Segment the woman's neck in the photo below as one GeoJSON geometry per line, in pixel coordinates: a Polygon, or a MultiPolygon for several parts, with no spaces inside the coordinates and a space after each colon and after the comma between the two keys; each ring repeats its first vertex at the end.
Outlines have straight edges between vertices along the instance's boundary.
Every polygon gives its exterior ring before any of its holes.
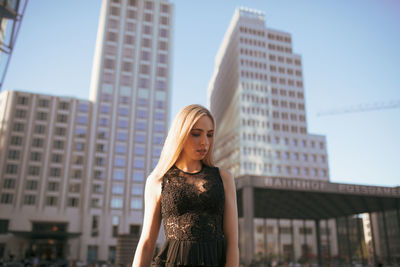
{"type": "Polygon", "coordinates": [[[189,160],[182,158],[180,159],[179,159],[175,162],[175,166],[179,169],[185,172],[191,173],[200,171],[202,168],[202,162],[198,160],[189,160]]]}

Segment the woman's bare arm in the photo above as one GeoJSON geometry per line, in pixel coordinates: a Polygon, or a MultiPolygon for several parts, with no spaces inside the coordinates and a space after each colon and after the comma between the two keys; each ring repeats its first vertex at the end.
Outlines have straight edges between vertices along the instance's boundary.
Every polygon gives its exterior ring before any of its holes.
{"type": "Polygon", "coordinates": [[[223,221],[224,234],[226,241],[227,245],[226,258],[226,267],[239,267],[239,259],[238,236],[238,219],[237,208],[236,191],[234,179],[232,175],[228,171],[220,170],[220,173],[223,180],[224,185],[225,197],[224,222],[223,221]]]}
{"type": "Polygon", "coordinates": [[[145,190],[144,217],[141,235],[138,244],[133,260],[132,267],[149,267],[154,253],[155,244],[157,239],[160,227],[161,221],[161,184],[159,180],[154,177],[149,177],[146,181],[145,190]]]}

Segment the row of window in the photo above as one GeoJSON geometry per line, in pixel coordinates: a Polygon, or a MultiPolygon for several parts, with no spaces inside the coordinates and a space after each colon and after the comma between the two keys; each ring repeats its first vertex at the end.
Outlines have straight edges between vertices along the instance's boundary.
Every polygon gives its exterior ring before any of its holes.
{"type": "Polygon", "coordinates": [[[252,162],[244,162],[242,166],[245,171],[260,171],[266,173],[270,173],[286,175],[293,175],[306,176],[315,177],[313,178],[319,177],[326,178],[328,174],[326,169],[311,168],[305,167],[304,168],[300,167],[286,166],[277,165],[272,168],[272,164],[259,164],[252,162]]]}
{"type": "MultiPolygon", "coordinates": [[[[151,11],[155,8],[154,6],[154,2],[148,0],[144,2],[144,9],[147,10],[151,11]]],[[[161,3],[160,6],[160,11],[164,13],[168,13],[170,9],[169,5],[161,3]]],[[[127,0],[128,8],[134,7],[132,8],[136,8],[138,3],[138,0],[129,0],[128,2],[127,0]]],[[[118,6],[121,2],[121,0],[112,0],[112,5],[114,5],[118,6]]]]}
{"type": "Polygon", "coordinates": [[[294,75],[294,74],[299,77],[303,76],[301,70],[294,70],[290,68],[285,69],[284,67],[278,67],[274,65],[270,65],[270,71],[273,72],[279,72],[281,74],[286,74],[286,73],[290,75],[294,75]]]}
{"type": "MultiPolygon", "coordinates": [[[[277,84],[279,80],[279,84],[283,85],[296,86],[300,88],[304,87],[303,86],[303,81],[299,80],[296,81],[292,79],[286,79],[282,77],[279,77],[279,79],[275,76],[271,76],[270,78],[270,82],[274,84],[277,84]]],[[[254,79],[264,81],[268,81],[268,75],[261,72],[246,71],[242,70],[241,73],[241,77],[246,78],[254,79]]]]}
{"type": "MultiPolygon", "coordinates": [[[[159,29],[159,37],[166,38],[170,37],[169,36],[169,32],[168,28],[169,22],[169,18],[167,17],[161,17],[160,19],[161,25],[159,29]],[[161,26],[164,25],[166,26],[161,26]]],[[[125,43],[128,44],[134,44],[134,42],[130,42],[127,38],[131,38],[126,36],[132,36],[135,34],[136,30],[136,23],[128,20],[125,25],[125,29],[124,29],[127,34],[125,37],[125,43]]],[[[120,25],[119,21],[115,18],[110,18],[108,22],[109,24],[109,31],[117,33],[118,30],[120,25]]],[[[143,24],[141,33],[144,35],[152,35],[154,30],[154,27],[150,24],[143,24]]],[[[127,12],[129,16],[129,18],[134,18],[131,16],[136,16],[135,11],[128,10],[127,12]]],[[[108,40],[111,41],[116,41],[114,40],[108,40]]]]}
{"type": "MultiPolygon", "coordinates": [[[[272,61],[276,61],[276,60],[281,63],[284,63],[285,61],[285,57],[281,56],[278,56],[274,54],[270,54],[269,57],[270,60],[272,61]]],[[[286,63],[289,64],[293,64],[293,59],[290,57],[286,57],[286,63]]],[[[294,64],[297,66],[301,66],[301,63],[300,59],[294,59],[294,64]]]]}
{"type": "Polygon", "coordinates": [[[268,33],[267,35],[268,39],[275,40],[288,43],[291,43],[291,39],[290,36],[284,36],[276,34],[268,33]]]}
{"type": "Polygon", "coordinates": [[[241,55],[250,56],[258,58],[266,58],[266,53],[263,51],[251,49],[244,48],[240,48],[240,53],[241,55]]]}
{"type": "Polygon", "coordinates": [[[291,54],[292,53],[292,49],[293,48],[289,47],[278,45],[273,44],[269,43],[268,45],[268,49],[277,51],[282,52],[289,53],[291,54]]]}
{"type": "Polygon", "coordinates": [[[307,140],[304,139],[300,140],[296,138],[280,137],[276,136],[272,138],[271,136],[267,135],[244,133],[242,135],[242,139],[244,140],[257,141],[261,141],[265,143],[269,143],[285,145],[290,145],[295,147],[300,146],[304,148],[307,147],[314,148],[325,149],[325,145],[324,142],[320,142],[312,140],[311,141],[307,140]]]}
{"type": "MultiPolygon", "coordinates": [[[[254,94],[249,93],[245,93],[243,94],[242,95],[242,100],[245,101],[252,103],[259,104],[268,104],[268,97],[264,97],[254,94]]],[[[280,95],[283,97],[289,96],[291,98],[295,98],[297,94],[297,98],[302,99],[303,99],[304,95],[302,92],[297,92],[290,90],[288,91],[284,89],[281,89],[280,91],[280,95]]],[[[271,92],[272,94],[273,95],[277,95],[278,92],[277,88],[272,88],[271,92]]],[[[264,89],[267,91],[267,88],[264,89]]]]}
{"type": "MultiPolygon", "coordinates": [[[[326,159],[325,155],[310,154],[304,153],[285,151],[278,151],[280,150],[276,151],[275,152],[274,158],[277,159],[294,160],[298,161],[300,160],[305,162],[326,163],[326,159]]],[[[265,148],[253,147],[243,147],[243,154],[246,155],[253,155],[267,157],[271,158],[272,157],[271,153],[271,149],[267,151],[265,148]]]]}
{"type": "Polygon", "coordinates": [[[240,26],[239,29],[240,32],[245,33],[251,34],[253,35],[260,36],[264,37],[265,36],[265,32],[261,30],[258,30],[242,26],[240,26]]]}
{"type": "MultiPolygon", "coordinates": [[[[13,204],[14,200],[14,194],[8,193],[3,193],[0,198],[0,203],[3,204],[13,204]]],[[[36,195],[26,194],[28,195],[24,195],[23,202],[24,205],[36,205],[37,201],[37,199],[36,195]]],[[[45,200],[45,206],[57,206],[59,201],[58,202],[59,198],[56,196],[47,196],[45,200]]],[[[67,206],[70,207],[78,207],[79,205],[79,198],[75,197],[69,197],[67,200],[67,206]]]]}
{"type": "MultiPolygon", "coordinates": [[[[26,106],[29,104],[30,98],[31,97],[25,96],[18,96],[17,101],[17,105],[21,105],[26,106]]],[[[39,98],[37,102],[38,103],[38,107],[45,108],[49,108],[50,106],[50,100],[48,99],[39,98]]],[[[81,102],[79,103],[78,104],[78,111],[83,112],[88,112],[90,108],[90,103],[81,102]]],[[[63,110],[69,110],[70,106],[70,102],[62,101],[62,100],[58,102],[58,109],[63,110]]],[[[17,116],[18,118],[18,114],[21,118],[25,118],[27,113],[17,109],[17,116]]]]}
{"type": "MultiPolygon", "coordinates": [[[[167,88],[167,84],[165,80],[163,79],[167,78],[168,73],[166,68],[162,67],[158,67],[156,70],[157,79],[156,82],[156,90],[161,91],[165,91],[167,88]]],[[[141,73],[142,76],[138,79],[138,87],[142,89],[149,89],[150,87],[150,82],[149,77],[145,77],[150,75],[141,73]]],[[[125,73],[121,75],[120,84],[120,85],[125,86],[129,86],[129,87],[133,85],[133,78],[132,73],[125,73]]],[[[103,82],[107,84],[113,84],[115,81],[115,73],[113,72],[107,72],[107,69],[103,74],[103,82]]]]}
{"type": "Polygon", "coordinates": [[[261,41],[254,39],[248,38],[244,38],[240,37],[240,43],[242,43],[248,45],[254,46],[265,47],[266,45],[265,41],[261,41]]]}

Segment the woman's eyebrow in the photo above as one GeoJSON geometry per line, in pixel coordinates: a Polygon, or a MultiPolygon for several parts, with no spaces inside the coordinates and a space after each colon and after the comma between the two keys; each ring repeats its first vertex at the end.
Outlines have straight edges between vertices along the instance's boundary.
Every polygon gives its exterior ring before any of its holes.
{"type": "MultiPolygon", "coordinates": [[[[199,131],[203,132],[205,130],[198,128],[193,128],[192,131],[196,130],[199,131]]],[[[214,130],[212,129],[210,130],[207,131],[209,132],[214,132],[214,130]]]]}

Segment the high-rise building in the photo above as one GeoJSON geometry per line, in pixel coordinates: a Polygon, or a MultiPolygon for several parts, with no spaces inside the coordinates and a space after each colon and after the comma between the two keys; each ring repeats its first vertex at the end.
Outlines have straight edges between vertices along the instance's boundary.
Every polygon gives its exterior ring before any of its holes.
{"type": "Polygon", "coordinates": [[[215,158],[218,165],[231,171],[235,177],[246,174],[329,180],[329,173],[327,160],[326,141],[324,136],[308,133],[306,120],[303,75],[301,56],[293,52],[291,34],[265,27],[264,13],[246,8],[239,8],[235,12],[215,60],[215,70],[210,82],[208,90],[208,98],[211,111],[215,117],[217,126],[215,152],[215,158]]]}
{"type": "MultiPolygon", "coordinates": [[[[235,12],[215,60],[215,71],[209,83],[208,94],[209,106],[216,120],[215,159],[217,165],[228,170],[236,177],[250,175],[259,177],[263,182],[266,177],[296,178],[329,181],[329,176],[325,137],[308,133],[306,119],[303,76],[301,56],[293,52],[291,34],[265,27],[265,17],[262,12],[245,8],[239,8],[235,12]]],[[[317,255],[316,231],[315,222],[302,220],[291,220],[279,218],[253,218],[249,224],[239,215],[239,233],[240,257],[242,261],[255,260],[259,262],[276,259],[304,260],[311,255],[317,255]],[[264,238],[268,234],[268,240],[264,238]]],[[[337,251],[334,224],[331,220],[323,229],[327,234],[322,241],[322,249],[331,248],[333,252],[337,251]]]]}
{"type": "Polygon", "coordinates": [[[7,253],[21,259],[28,255],[35,255],[41,258],[89,261],[123,259],[125,264],[133,258],[133,251],[143,222],[143,191],[146,178],[157,163],[167,131],[170,109],[171,53],[173,5],[167,0],[104,0],[102,5],[95,52],[89,100],[51,96],[5,90],[0,96],[0,240],[0,259],[7,253]],[[130,255],[125,255],[123,251],[129,251],[130,255]]]}
{"type": "Polygon", "coordinates": [[[155,166],[161,152],[163,141],[166,135],[169,118],[170,102],[172,19],[173,6],[168,0],[109,0],[103,2],[97,38],[90,93],[90,99],[93,103],[92,133],[89,144],[91,152],[87,177],[93,186],[85,188],[85,195],[89,197],[83,207],[87,229],[83,233],[86,244],[82,249],[82,255],[106,255],[113,252],[117,244],[117,235],[138,232],[143,219],[143,193],[146,177],[155,166]],[[93,236],[89,230],[93,225],[93,221],[98,221],[99,235],[93,236]]]}

